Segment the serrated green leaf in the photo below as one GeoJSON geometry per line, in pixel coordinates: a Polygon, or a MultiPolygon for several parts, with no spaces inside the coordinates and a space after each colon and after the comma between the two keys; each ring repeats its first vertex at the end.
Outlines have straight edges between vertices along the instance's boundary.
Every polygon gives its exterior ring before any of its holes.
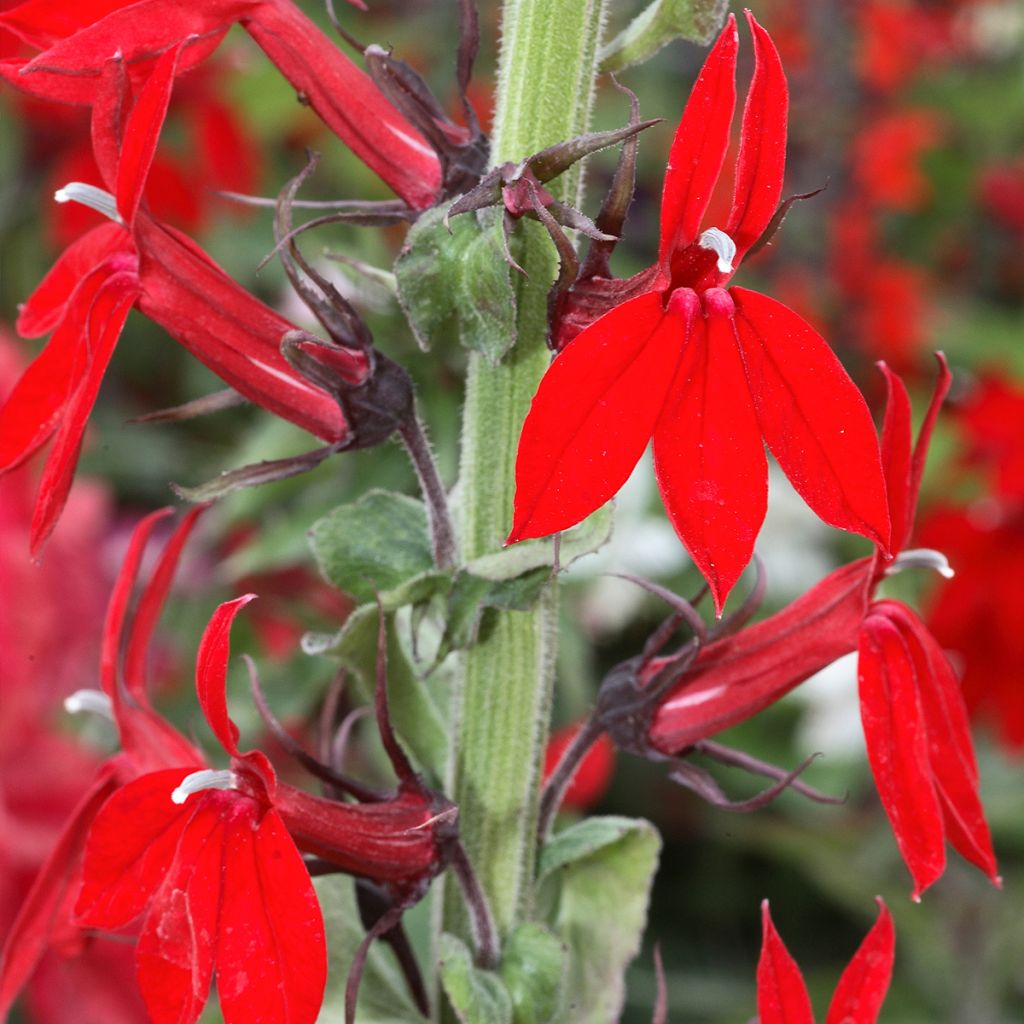
{"type": "MultiPolygon", "coordinates": [[[[417,677],[398,639],[393,614],[388,616],[387,641],[389,707],[396,731],[417,764],[437,779],[442,778],[447,761],[448,739],[446,721],[424,682],[417,677]]],[[[340,631],[333,635],[308,634],[303,639],[303,649],[312,654],[329,654],[352,671],[360,695],[366,703],[372,699],[377,660],[378,610],[376,604],[366,604],[354,610],[340,631]]]]}
{"type": "Polygon", "coordinates": [[[574,1024],[610,1024],[618,1019],[624,999],[624,973],[638,951],[645,926],[650,892],[661,843],[655,828],[647,821],[622,818],[591,818],[557,835],[543,850],[540,859],[538,906],[545,908],[545,916],[553,931],[569,949],[567,987],[573,1005],[568,1019],[574,1024]]]}
{"type": "Polygon", "coordinates": [[[314,524],[308,533],[312,549],[323,574],[331,583],[362,601],[371,600],[376,592],[393,589],[433,568],[433,559],[426,512],[422,502],[401,494],[377,490],[370,492],[355,503],[340,506],[314,524]]]}
{"type": "Polygon", "coordinates": [[[480,969],[475,966],[470,951],[461,940],[449,934],[441,936],[439,972],[442,986],[461,1024],[513,1024],[512,1000],[501,978],[493,972],[480,969]]]}
{"type": "MultiPolygon", "coordinates": [[[[327,937],[328,959],[328,980],[318,1024],[344,1024],[345,989],[350,964],[365,934],[357,907],[353,879],[338,875],[315,879],[314,883],[321,906],[327,937]]],[[[370,951],[360,985],[356,1017],[360,1024],[422,1024],[423,1019],[410,998],[405,982],[392,954],[378,942],[370,951]]]]}
{"type": "Polygon", "coordinates": [[[513,1006],[513,1024],[546,1024],[557,1020],[565,989],[567,958],[567,949],[551,931],[539,923],[527,923],[515,929],[507,939],[504,947],[500,972],[511,997],[513,1006]]]}
{"type": "Polygon", "coordinates": [[[644,61],[674,39],[681,38],[700,45],[707,45],[722,26],[728,7],[728,0],[654,0],[617,36],[604,46],[600,54],[601,70],[605,72],[621,70],[644,61]]]}
{"type": "Polygon", "coordinates": [[[491,363],[498,363],[516,339],[515,294],[504,253],[501,217],[497,210],[455,217],[447,227],[444,223],[444,207],[424,213],[410,231],[395,266],[400,301],[420,346],[427,351],[434,339],[456,334],[464,347],[482,353],[491,363]]]}
{"type": "MultiPolygon", "coordinates": [[[[473,575],[496,581],[511,580],[537,568],[552,566],[554,558],[554,539],[549,537],[519,542],[504,549],[470,560],[465,567],[473,575]]],[[[612,507],[610,503],[596,511],[578,525],[562,533],[559,554],[560,565],[565,568],[581,557],[598,550],[610,539],[613,525],[612,507]]]]}

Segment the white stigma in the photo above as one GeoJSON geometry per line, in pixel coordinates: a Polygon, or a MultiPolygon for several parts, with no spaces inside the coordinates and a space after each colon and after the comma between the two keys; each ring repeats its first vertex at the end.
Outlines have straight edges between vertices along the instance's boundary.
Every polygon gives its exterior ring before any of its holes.
{"type": "Polygon", "coordinates": [[[922,548],[906,550],[899,554],[885,571],[885,575],[893,575],[907,568],[924,568],[933,570],[945,578],[950,580],[956,574],[949,564],[945,555],[933,549],[922,548]]]}
{"type": "Polygon", "coordinates": [[[75,692],[67,697],[64,701],[64,709],[71,714],[77,714],[83,712],[91,712],[114,722],[112,705],[109,697],[99,690],[83,689],[75,692]]]}
{"type": "Polygon", "coordinates": [[[115,197],[108,192],[95,186],[80,182],[71,182],[54,192],[54,198],[57,203],[76,202],[86,206],[100,213],[109,219],[119,224],[123,224],[123,220],[118,212],[115,197]]]}
{"type": "Polygon", "coordinates": [[[238,789],[238,777],[231,770],[217,770],[205,769],[192,773],[185,777],[171,795],[172,802],[179,805],[184,804],[188,797],[195,793],[211,789],[222,790],[238,789]]]}
{"type": "Polygon", "coordinates": [[[717,228],[713,227],[704,231],[699,237],[697,244],[701,247],[715,252],[718,256],[717,269],[722,273],[731,274],[734,270],[733,260],[735,259],[737,249],[735,243],[729,235],[717,228]]]}

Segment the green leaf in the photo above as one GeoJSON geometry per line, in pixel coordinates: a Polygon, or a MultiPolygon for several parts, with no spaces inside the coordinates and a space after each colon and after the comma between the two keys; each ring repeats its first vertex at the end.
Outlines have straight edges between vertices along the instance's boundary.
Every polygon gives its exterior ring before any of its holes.
{"type": "MultiPolygon", "coordinates": [[[[447,761],[448,739],[446,720],[426,684],[417,677],[398,638],[392,613],[387,626],[388,689],[390,711],[396,731],[415,761],[436,779],[442,778],[447,761]]],[[[366,604],[354,610],[340,631],[333,635],[308,635],[303,638],[303,647],[309,654],[330,654],[353,672],[361,698],[370,703],[375,682],[378,628],[378,610],[376,604],[366,604]]]]}
{"type": "MultiPolygon", "coordinates": [[[[328,980],[318,1024],[343,1024],[345,991],[350,963],[365,935],[358,910],[353,879],[337,875],[313,880],[323,914],[327,937],[328,959],[328,980]]],[[[360,1024],[422,1024],[423,1019],[410,998],[404,979],[391,952],[379,942],[370,949],[359,990],[356,1018],[360,1024]]]]}
{"type": "MultiPolygon", "coordinates": [[[[537,568],[553,566],[554,557],[554,539],[550,537],[520,542],[498,551],[470,560],[465,568],[476,576],[496,581],[510,580],[537,568]]],[[[599,509],[578,525],[562,533],[559,554],[560,566],[566,568],[580,557],[598,550],[610,539],[612,531],[612,507],[610,503],[599,509]]]]}
{"type": "Polygon", "coordinates": [[[505,943],[500,972],[511,997],[513,1006],[513,1024],[547,1024],[558,1019],[565,989],[567,949],[550,930],[538,923],[527,923],[514,930],[505,943]]]}
{"type": "Polygon", "coordinates": [[[446,226],[444,222],[445,207],[426,212],[410,230],[395,266],[400,301],[420,346],[427,351],[435,338],[457,334],[462,345],[485,356],[493,364],[497,364],[516,340],[515,295],[504,251],[502,217],[497,209],[456,217],[446,226]]]}
{"type": "Polygon", "coordinates": [[[375,592],[394,588],[433,568],[433,559],[425,507],[420,501],[397,493],[374,490],[355,503],[340,506],[314,524],[309,533],[311,545],[322,572],[331,583],[362,601],[373,599],[375,592]]]}
{"type": "Polygon", "coordinates": [[[728,7],[728,0],[654,0],[617,36],[604,46],[600,54],[601,70],[605,72],[621,70],[644,61],[674,39],[682,38],[702,46],[709,44],[723,24],[728,7]]]}
{"type": "Polygon", "coordinates": [[[513,1024],[512,999],[501,978],[495,973],[474,967],[471,953],[464,943],[453,935],[445,934],[441,936],[440,949],[441,957],[439,967],[441,984],[461,1024],[513,1024]]]}
{"type": "Polygon", "coordinates": [[[617,1020],[624,1001],[624,972],[639,950],[646,921],[649,896],[661,844],[655,828],[644,820],[593,817],[558,834],[543,850],[540,858],[538,903],[556,936],[570,948],[566,986],[572,998],[572,1024],[605,1024],[617,1020]]]}

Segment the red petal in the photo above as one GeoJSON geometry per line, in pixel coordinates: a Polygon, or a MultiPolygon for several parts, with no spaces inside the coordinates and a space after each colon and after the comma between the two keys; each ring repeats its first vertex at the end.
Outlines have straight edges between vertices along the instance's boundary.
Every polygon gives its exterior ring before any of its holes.
{"type": "MultiPolygon", "coordinates": [[[[227,866],[225,862],[225,827],[222,801],[205,794],[186,807],[188,816],[162,883],[154,894],[136,949],[136,975],[152,1024],[192,1024],[197,1020],[208,998],[215,960],[224,877],[227,866]]],[[[251,827],[248,820],[241,827],[251,827]]]]}
{"type": "Polygon", "coordinates": [[[266,811],[257,831],[248,821],[233,822],[226,839],[224,855],[223,890],[217,957],[217,983],[222,1013],[227,1024],[314,1024],[322,1002],[327,968],[324,929],[318,901],[306,866],[276,811],[266,811]]]}
{"type": "Polygon", "coordinates": [[[788,100],[786,79],[778,53],[769,35],[747,10],[746,15],[753,35],[756,63],[744,110],[732,208],[725,232],[736,242],[737,252],[733,263],[737,266],[746,252],[762,234],[776,211],[781,195],[785,168],[788,100]]]}
{"type": "Polygon", "coordinates": [[[811,1004],[801,972],[776,931],[770,916],[768,900],[762,902],[762,921],[763,933],[761,953],[757,969],[757,999],[759,1024],[814,1024],[811,1004]]]}
{"type": "Polygon", "coordinates": [[[660,705],[648,734],[653,747],[666,753],[674,753],[749,718],[840,657],[856,649],[860,627],[866,613],[874,571],[874,558],[867,558],[838,569],[783,610],[733,636],[714,641],[703,649],[695,665],[660,705]]]}
{"type": "Polygon", "coordinates": [[[840,978],[827,1015],[826,1024],[875,1024],[890,983],[895,951],[895,935],[891,915],[882,900],[878,898],[879,916],[840,978]]]}
{"type": "Polygon", "coordinates": [[[179,44],[165,53],[157,60],[126,121],[117,170],[116,198],[118,210],[126,225],[132,225],[139,205],[167,111],[172,91],[179,58],[184,44],[179,44]]]}
{"type": "Polygon", "coordinates": [[[123,60],[118,57],[108,60],[104,66],[97,84],[90,123],[91,145],[93,156],[107,190],[116,195],[116,186],[126,119],[129,113],[130,86],[128,73],[123,60]]]}
{"type": "Polygon", "coordinates": [[[884,549],[889,545],[890,527],[886,494],[876,432],[865,401],[824,339],[805,321],[786,306],[758,293],[735,287],[729,291],[737,307],[736,322],[748,380],[765,440],[788,478],[814,512],[828,524],[866,536],[884,549]]]}
{"type": "Polygon", "coordinates": [[[879,795],[891,823],[896,842],[914,880],[913,899],[919,900],[920,894],[942,874],[945,866],[944,827],[929,756],[927,729],[919,696],[921,687],[906,640],[899,629],[883,614],[869,614],[862,628],[859,647],[858,674],[862,722],[869,761],[879,795]]]}
{"type": "Polygon", "coordinates": [[[58,325],[65,314],[67,304],[87,273],[118,251],[132,252],[133,248],[130,237],[122,227],[114,223],[104,223],[78,238],[65,249],[25,303],[20,307],[16,328],[21,337],[30,338],[42,336],[58,325]]]}
{"type": "Polygon", "coordinates": [[[298,376],[280,353],[280,340],[295,327],[232,280],[185,235],[157,223],[143,212],[136,218],[135,229],[143,291],[139,298],[138,308],[246,398],[328,441],[338,441],[349,431],[334,400],[298,376]]]}
{"type": "Polygon", "coordinates": [[[180,523],[165,548],[159,563],[152,575],[140,599],[132,624],[124,665],[124,677],[126,689],[141,707],[148,707],[145,666],[149,644],[153,630],[162,610],[183,549],[199,516],[209,506],[199,505],[190,510],[180,523]]]}
{"type": "Polygon", "coordinates": [[[230,647],[230,630],[235,617],[257,595],[249,594],[218,605],[201,638],[197,657],[196,682],[200,705],[208,723],[224,749],[233,756],[241,757],[237,745],[239,731],[228,715],[226,699],[226,678],[230,647]]]}
{"type": "Polygon", "coordinates": [[[939,367],[939,372],[932,398],[921,425],[913,452],[911,473],[909,505],[911,520],[915,511],[933,430],[942,405],[952,383],[952,376],[944,355],[940,352],[935,354],[939,367]]]}
{"type": "Polygon", "coordinates": [[[696,320],[654,435],[655,466],[660,492],[674,527],[710,586],[719,616],[729,593],[750,560],[767,505],[767,467],[762,439],[735,339],[732,319],[713,310],[715,293],[728,301],[726,293],[719,291],[705,295],[706,320],[696,320]]]}
{"type": "Polygon", "coordinates": [[[906,545],[913,525],[913,500],[911,496],[911,465],[912,425],[910,399],[903,382],[883,361],[878,366],[886,379],[887,395],[882,431],[881,450],[892,524],[892,550],[895,555],[906,545]]]}
{"type": "Polygon", "coordinates": [[[668,308],[663,310],[661,293],[647,293],[614,308],[585,330],[557,356],[541,382],[523,426],[517,455],[514,523],[507,542],[548,535],[575,525],[610,499],[625,482],[647,444],[659,416],[693,318],[698,314],[695,293],[678,289],[668,308]]]}
{"type": "Polygon", "coordinates": [[[0,26],[12,32],[29,45],[37,49],[45,49],[85,28],[114,11],[131,5],[135,0],[83,0],[70,4],[65,0],[28,0],[0,15],[0,26]]]}
{"type": "Polygon", "coordinates": [[[674,252],[690,245],[696,238],[726,154],[736,97],[735,79],[738,39],[735,17],[731,14],[725,27],[707,58],[694,86],[673,140],[663,187],[659,263],[664,265],[674,252]]]}
{"type": "Polygon", "coordinates": [[[958,679],[944,652],[921,620],[909,608],[895,601],[883,601],[875,604],[872,609],[888,617],[901,632],[910,651],[919,685],[920,700],[927,729],[931,766],[943,810],[949,839],[961,855],[981,869],[996,885],[1000,884],[990,833],[978,792],[979,778],[967,714],[958,679]]]}
{"type": "Polygon", "coordinates": [[[256,5],[253,15],[242,24],[279,70],[339,138],[398,195],[415,208],[422,209],[434,204],[441,184],[440,164],[436,155],[421,136],[387,100],[374,81],[343,54],[337,45],[330,39],[292,3],[266,2],[256,5]]]}
{"type": "Polygon", "coordinates": [[[138,917],[164,880],[173,861],[180,836],[195,808],[187,804],[178,807],[171,800],[171,793],[192,767],[184,767],[148,774],[123,787],[104,804],[93,824],[86,843],[82,873],[82,885],[75,912],[82,925],[108,930],[120,929],[138,917]]]}
{"type": "MultiPolygon", "coordinates": [[[[66,502],[78,457],[87,418],[95,402],[102,379],[128,314],[138,294],[138,279],[133,272],[117,272],[104,281],[88,311],[85,327],[88,348],[77,353],[90,361],[83,367],[76,358],[76,369],[82,376],[62,411],[62,420],[43,472],[31,528],[30,549],[33,555],[37,553],[52,531],[66,502]]],[[[99,274],[109,274],[108,268],[101,268],[99,274]]]]}
{"type": "Polygon", "coordinates": [[[34,970],[48,943],[55,916],[68,890],[69,883],[76,871],[87,831],[100,807],[114,790],[116,767],[109,761],[101,770],[72,813],[53,849],[36,876],[7,934],[0,958],[0,1020],[5,1020],[15,998],[34,970]]]}

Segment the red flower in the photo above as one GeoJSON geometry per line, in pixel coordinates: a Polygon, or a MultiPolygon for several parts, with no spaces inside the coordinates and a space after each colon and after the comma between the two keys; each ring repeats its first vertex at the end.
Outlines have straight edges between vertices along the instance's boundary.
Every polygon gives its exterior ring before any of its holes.
{"type": "Polygon", "coordinates": [[[724,231],[700,226],[726,154],[734,106],[738,33],[731,17],[699,76],[673,142],[663,191],[659,262],[641,278],[646,289],[593,322],[558,355],[542,381],[523,429],[517,458],[515,516],[509,542],[566,530],[611,498],[624,483],[652,435],[659,488],[674,527],[711,586],[718,612],[749,559],[766,509],[767,481],[764,441],[810,507],[827,523],[864,534],[886,548],[889,528],[877,440],[865,402],[822,337],[793,311],[766,296],[740,288],[724,289],[736,266],[767,228],[779,202],[783,179],[788,98],[783,70],[770,37],[748,13],[757,62],[743,117],[733,207],[724,231]]]}
{"type": "MultiPolygon", "coordinates": [[[[780,612],[751,627],[708,644],[657,707],[648,730],[649,743],[660,754],[673,754],[752,716],[844,654],[859,650],[861,713],[869,759],[881,799],[903,857],[914,880],[914,899],[941,875],[945,862],[945,839],[999,885],[991,839],[978,796],[978,777],[963,699],[956,676],[943,651],[913,611],[894,601],[870,601],[895,559],[879,554],[840,568],[780,612]]],[[[883,366],[889,390],[882,442],[895,553],[901,552],[909,539],[931,432],[951,379],[942,361],[943,373],[913,449],[910,402],[900,379],[883,366]]],[[[658,670],[652,661],[647,673],[658,670]]]]}
{"type": "Polygon", "coordinates": [[[207,0],[188,4],[170,0],[87,0],[70,8],[60,0],[28,0],[0,17],[0,25],[42,52],[31,60],[15,59],[0,62],[0,74],[10,83],[37,96],[75,103],[95,103],[107,61],[117,52],[138,79],[150,74],[157,57],[184,44],[179,73],[208,57],[233,23],[241,24],[298,92],[342,141],[404,200],[416,209],[432,205],[440,186],[440,161],[420,135],[385,98],[370,78],[346,57],[290,0],[207,0]]]}
{"type": "MultiPolygon", "coordinates": [[[[582,811],[594,806],[606,793],[614,770],[614,747],[607,734],[602,734],[594,743],[580,761],[562,798],[561,806],[582,811]]],[[[542,775],[544,783],[550,778],[562,756],[579,732],[583,723],[576,722],[552,733],[547,744],[542,775]]]]}
{"type": "Polygon", "coordinates": [[[92,230],[67,248],[22,308],[17,327],[23,336],[37,336],[54,329],[48,345],[26,372],[0,411],[0,472],[18,465],[55,434],[42,479],[30,543],[36,552],[49,535],[63,507],[79,453],[85,424],[130,308],[135,305],[247,398],[333,442],[348,431],[334,400],[296,375],[280,353],[280,340],[293,326],[231,281],[191,240],[152,219],[143,202],[143,192],[173,85],[180,47],[161,56],[127,117],[123,117],[125,83],[119,61],[109,61],[97,88],[92,123],[94,156],[112,195],[74,182],[65,189],[66,198],[77,199],[102,210],[113,221],[92,230]]]}
{"type": "MultiPolygon", "coordinates": [[[[895,951],[895,936],[891,916],[881,899],[877,899],[879,916],[841,976],[827,1013],[826,1024],[875,1024],[890,983],[895,951]]],[[[808,993],[800,970],[778,935],[770,916],[768,901],[762,903],[763,940],[757,971],[758,1024],[813,1024],[814,1018],[808,993]]]]}

